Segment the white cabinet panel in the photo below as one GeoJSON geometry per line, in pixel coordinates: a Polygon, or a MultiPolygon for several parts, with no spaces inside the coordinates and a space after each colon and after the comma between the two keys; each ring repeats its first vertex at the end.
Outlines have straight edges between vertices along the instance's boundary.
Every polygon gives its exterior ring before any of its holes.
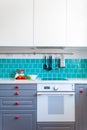
{"type": "Polygon", "coordinates": [[[0,0],[0,46],[32,46],[33,44],[33,0],[0,0]]]}
{"type": "Polygon", "coordinates": [[[67,2],[68,2],[67,7],[68,11],[67,9],[67,45],[72,46],[87,46],[87,0],[68,0],[67,2]]]}
{"type": "Polygon", "coordinates": [[[35,0],[34,7],[35,7],[34,10],[34,42],[35,46],[60,46],[65,45],[66,37],[66,0],[35,0]]]}

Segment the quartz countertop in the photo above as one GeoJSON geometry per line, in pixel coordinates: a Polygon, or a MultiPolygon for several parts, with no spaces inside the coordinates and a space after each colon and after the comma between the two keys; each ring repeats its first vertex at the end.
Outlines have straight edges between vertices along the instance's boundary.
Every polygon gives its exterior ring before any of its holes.
{"type": "Polygon", "coordinates": [[[17,83],[15,84],[20,83],[20,84],[27,83],[25,84],[32,83],[79,83],[84,84],[82,83],[87,83],[87,79],[74,79],[60,80],[21,80],[11,79],[7,79],[1,78],[0,81],[1,84],[13,84],[17,83]]]}

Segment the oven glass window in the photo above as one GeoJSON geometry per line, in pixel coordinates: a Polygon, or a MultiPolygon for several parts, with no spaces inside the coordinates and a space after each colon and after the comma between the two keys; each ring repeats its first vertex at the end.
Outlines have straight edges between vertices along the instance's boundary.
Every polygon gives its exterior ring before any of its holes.
{"type": "Polygon", "coordinates": [[[48,96],[48,114],[64,114],[64,96],[48,96]]]}

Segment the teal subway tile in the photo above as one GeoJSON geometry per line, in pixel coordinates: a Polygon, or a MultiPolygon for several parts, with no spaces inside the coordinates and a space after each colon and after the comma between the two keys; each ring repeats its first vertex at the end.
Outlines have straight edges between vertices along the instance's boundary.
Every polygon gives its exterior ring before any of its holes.
{"type": "Polygon", "coordinates": [[[83,59],[81,60],[83,64],[87,63],[87,59],[83,59]]]}
{"type": "Polygon", "coordinates": [[[69,60],[67,59],[65,59],[65,63],[68,64],[69,60]]]}
{"type": "Polygon", "coordinates": [[[31,62],[32,64],[36,62],[35,61],[34,59],[31,59],[31,62]]]}
{"type": "Polygon", "coordinates": [[[29,67],[28,64],[24,64],[23,66],[24,68],[28,68],[29,67]]]}
{"type": "Polygon", "coordinates": [[[43,70],[43,64],[39,64],[41,63],[37,64],[38,69],[39,68],[42,68],[43,70]]]}
{"type": "Polygon", "coordinates": [[[19,59],[15,59],[15,64],[18,64],[19,63],[19,59]]]}
{"type": "Polygon", "coordinates": [[[14,58],[13,60],[12,58],[12,62],[14,65],[16,60],[14,58]]]}
{"type": "Polygon", "coordinates": [[[71,74],[67,74],[67,78],[72,78],[71,74]]]}
{"type": "Polygon", "coordinates": [[[19,69],[25,68],[24,67],[25,64],[21,63],[23,64],[19,63],[18,66],[19,69]]]}
{"type": "Polygon", "coordinates": [[[13,66],[16,70],[18,68],[18,64],[14,64],[13,66]]]}
{"type": "Polygon", "coordinates": [[[4,78],[9,78],[9,74],[7,72],[4,76],[4,78]]]}
{"type": "Polygon", "coordinates": [[[38,63],[43,63],[43,59],[38,59],[38,63]]]}
{"type": "Polygon", "coordinates": [[[41,77],[42,79],[42,74],[40,73],[39,72],[38,77],[41,77]]]}
{"type": "Polygon", "coordinates": [[[1,59],[1,63],[4,63],[2,64],[6,63],[6,59],[1,59]]]}
{"type": "Polygon", "coordinates": [[[4,64],[0,63],[0,68],[4,68],[4,64]]]}
{"type": "Polygon", "coordinates": [[[30,73],[33,74],[34,73],[34,69],[30,69],[30,73]]]}
{"type": "Polygon", "coordinates": [[[7,73],[11,72],[10,71],[10,68],[8,68],[4,71],[7,73]]]}
{"type": "Polygon", "coordinates": [[[67,74],[66,73],[63,75],[65,80],[66,78],[67,80],[67,74]]]}
{"type": "Polygon", "coordinates": [[[87,68],[83,68],[83,73],[87,73],[87,68]]]}
{"type": "Polygon", "coordinates": [[[35,69],[37,70],[34,72],[39,73],[39,69],[35,69]]]}
{"type": "Polygon", "coordinates": [[[53,72],[53,78],[57,77],[56,76],[55,72],[54,74],[53,72]]]}
{"type": "MultiPolygon", "coordinates": [[[[54,77],[56,78],[60,77],[58,78],[67,78],[65,77],[70,78],[85,78],[83,77],[87,78],[87,59],[65,59],[65,64],[66,62],[65,66],[66,64],[65,68],[58,68],[58,70],[55,69],[55,59],[52,59],[52,68],[54,68],[50,71],[45,70],[43,69],[43,65],[44,61],[42,57],[42,59],[22,59],[18,58],[20,59],[0,59],[0,77],[5,77],[10,78],[8,77],[13,77],[17,69],[24,69],[26,74],[35,74],[35,73],[39,75],[40,78],[44,77],[49,79],[49,78],[53,79],[54,77]]],[[[58,58],[58,66],[60,62],[60,61],[58,58]]]]}
{"type": "Polygon", "coordinates": [[[86,63],[85,59],[81,59],[81,64],[82,64],[86,63]]]}
{"type": "Polygon", "coordinates": [[[2,70],[1,68],[1,73],[3,73],[3,75],[6,71],[6,69],[4,67],[2,70]]]}
{"type": "Polygon", "coordinates": [[[60,68],[59,71],[59,73],[63,73],[63,68],[60,68]]]}
{"type": "Polygon", "coordinates": [[[7,63],[9,64],[12,63],[12,59],[7,59],[6,62],[7,63]]]}
{"type": "Polygon", "coordinates": [[[76,73],[80,70],[75,68],[74,71],[74,73],[76,73]]]}
{"type": "Polygon", "coordinates": [[[34,63],[32,63],[32,67],[35,68],[36,68],[36,64],[34,63]]]}
{"type": "Polygon", "coordinates": [[[77,78],[77,74],[75,73],[73,74],[71,74],[71,78],[77,78]]]}
{"type": "Polygon", "coordinates": [[[67,67],[65,70],[65,73],[68,73],[69,69],[67,67]]]}
{"type": "Polygon", "coordinates": [[[72,68],[70,68],[69,71],[69,73],[74,73],[74,69],[72,68]]]}
{"type": "Polygon", "coordinates": [[[86,68],[86,65],[82,63],[80,66],[82,67],[80,68],[86,68]]]}
{"type": "Polygon", "coordinates": [[[10,68],[14,68],[14,64],[10,64],[9,63],[8,68],[12,69],[10,68]]]}
{"type": "Polygon", "coordinates": [[[85,68],[87,68],[87,62],[85,65],[85,68]]]}
{"type": "Polygon", "coordinates": [[[9,65],[6,63],[7,64],[3,64],[3,68],[9,68],[9,65]]]}
{"type": "Polygon", "coordinates": [[[3,76],[1,72],[0,74],[0,78],[3,78],[3,76]]]}
{"type": "Polygon", "coordinates": [[[17,59],[16,63],[21,64],[21,63],[25,63],[23,59],[17,59]]]}
{"type": "Polygon", "coordinates": [[[21,62],[25,64],[26,63],[26,59],[21,59],[21,62]]]}
{"type": "Polygon", "coordinates": [[[30,63],[30,59],[26,59],[26,63],[29,64],[30,63]]]}
{"type": "Polygon", "coordinates": [[[82,74],[83,79],[85,76],[85,74],[82,74]]]}

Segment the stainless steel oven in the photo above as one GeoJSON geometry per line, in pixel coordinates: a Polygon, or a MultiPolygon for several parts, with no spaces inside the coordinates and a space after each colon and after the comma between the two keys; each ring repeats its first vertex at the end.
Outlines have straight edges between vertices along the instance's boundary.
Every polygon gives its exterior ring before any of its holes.
{"type": "Polygon", "coordinates": [[[61,84],[63,83],[57,84],[58,83],[52,84],[48,84],[44,83],[40,84],[40,82],[37,86],[37,122],[71,122],[75,121],[75,94],[74,85],[72,84],[61,84]]]}

